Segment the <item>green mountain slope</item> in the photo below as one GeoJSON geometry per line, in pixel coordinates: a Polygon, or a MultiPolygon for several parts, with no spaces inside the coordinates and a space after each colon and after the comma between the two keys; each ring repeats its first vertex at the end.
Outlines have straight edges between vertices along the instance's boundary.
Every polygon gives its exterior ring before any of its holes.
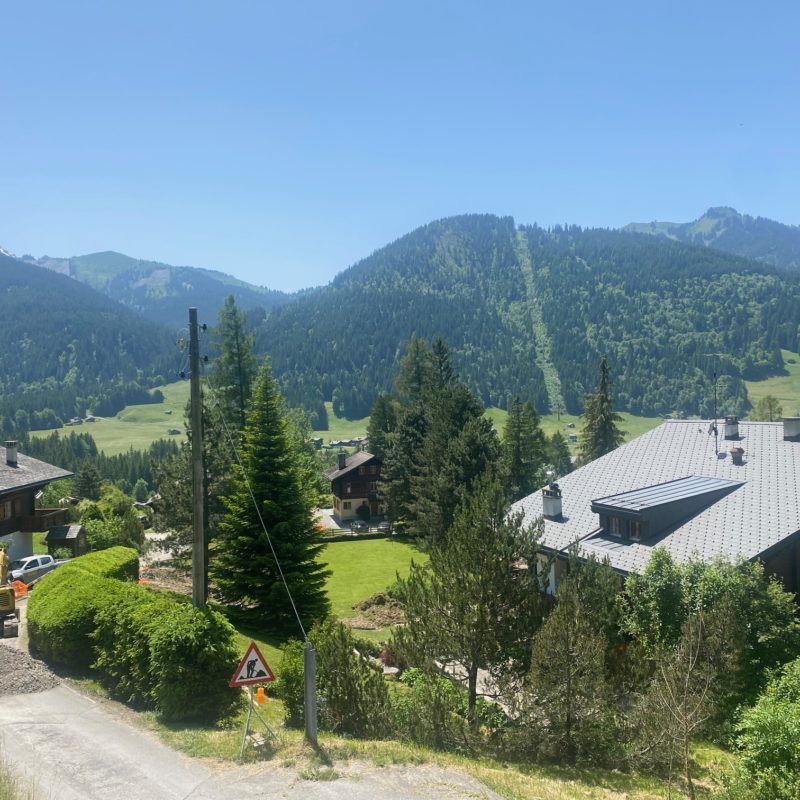
{"type": "MultiPolygon", "coordinates": [[[[5,322],[0,331],[0,416],[13,417],[19,412],[24,413],[19,428],[52,426],[33,424],[32,415],[48,409],[63,420],[88,408],[98,413],[114,412],[129,402],[146,402],[148,385],[163,383],[163,376],[175,373],[180,369],[180,358],[173,335],[168,328],[141,318],[137,314],[78,281],[0,254],[0,315],[5,322]]],[[[4,424],[3,431],[14,430],[4,424]]]]}
{"type": "Polygon", "coordinates": [[[769,219],[740,214],[734,209],[726,207],[715,207],[710,209],[696,221],[685,223],[660,222],[632,223],[624,227],[623,231],[649,234],[687,243],[705,246],[751,259],[783,269],[800,270],[800,226],[786,225],[769,219]]]}
{"type": "Polygon", "coordinates": [[[317,410],[324,400],[333,400],[338,412],[357,418],[367,414],[377,394],[392,387],[403,343],[414,333],[427,339],[440,335],[449,341],[459,372],[487,404],[505,408],[509,395],[532,400],[541,412],[562,398],[571,413],[580,412],[584,393],[594,390],[600,356],[610,355],[619,407],[643,414],[706,414],[711,412],[712,376],[717,370],[720,410],[742,411],[748,406],[743,380],[781,371],[780,347],[794,348],[800,322],[800,279],[755,262],[672,241],[605,230],[516,228],[513,219],[473,215],[441,220],[410,233],[343,272],[330,285],[271,314],[259,329],[259,346],[269,353],[290,401],[317,410]]]}
{"type": "Polygon", "coordinates": [[[45,256],[39,259],[28,256],[22,257],[25,262],[73,277],[150,319],[173,327],[185,324],[189,306],[198,307],[207,319],[214,320],[227,295],[233,294],[239,307],[245,310],[260,308],[269,311],[291,299],[291,295],[255,286],[218,271],[191,267],[177,267],[157,262],[139,260],[111,251],[63,259],[45,256]]]}
{"type": "Polygon", "coordinates": [[[515,251],[515,228],[512,218],[472,215],[438,221],[412,232],[341,273],[331,284],[272,313],[259,330],[259,345],[270,354],[276,374],[282,376],[288,400],[318,409],[323,400],[333,400],[335,409],[354,419],[368,415],[377,393],[392,389],[402,345],[414,333],[428,340],[440,335],[448,341],[461,377],[477,391],[486,404],[505,407],[510,393],[534,400],[540,409],[547,408],[547,395],[541,369],[536,365],[535,336],[527,304],[524,278],[515,251]]]}

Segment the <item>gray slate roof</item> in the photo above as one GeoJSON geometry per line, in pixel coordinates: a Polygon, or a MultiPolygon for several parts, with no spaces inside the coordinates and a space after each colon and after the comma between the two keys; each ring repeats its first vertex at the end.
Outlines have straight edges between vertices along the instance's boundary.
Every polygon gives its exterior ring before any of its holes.
{"type": "Polygon", "coordinates": [[[51,527],[43,539],[47,543],[74,539],[78,538],[84,527],[80,524],[73,524],[71,525],[64,525],[51,527]]]}
{"type": "MultiPolygon", "coordinates": [[[[696,557],[707,561],[717,557],[753,559],[800,530],[800,442],[783,441],[783,423],[739,422],[740,441],[719,440],[720,456],[715,455],[714,437],[708,435],[708,421],[664,421],[660,426],[599,459],[560,479],[563,521],[544,520],[544,547],[560,552],[579,540],[583,554],[609,558],[612,567],[623,572],[642,572],[656,546],[663,546],[680,562],[696,557]],[[744,485],[693,516],[677,524],[653,539],[637,543],[603,535],[599,527],[599,516],[591,510],[592,500],[642,489],[692,476],[740,482],[744,485]],[[729,451],[732,445],[745,449],[743,466],[733,466],[729,451]]],[[[541,491],[515,502],[511,511],[523,511],[526,524],[531,523],[543,513],[541,491]]]]}
{"type": "Polygon", "coordinates": [[[332,481],[350,472],[358,467],[363,465],[375,457],[374,455],[364,451],[360,451],[346,459],[344,468],[339,470],[337,466],[324,472],[326,478],[332,481]]]}
{"type": "Polygon", "coordinates": [[[0,495],[23,488],[40,486],[62,478],[72,477],[73,473],[19,453],[17,457],[17,466],[8,465],[6,459],[6,448],[0,445],[0,495]]]}

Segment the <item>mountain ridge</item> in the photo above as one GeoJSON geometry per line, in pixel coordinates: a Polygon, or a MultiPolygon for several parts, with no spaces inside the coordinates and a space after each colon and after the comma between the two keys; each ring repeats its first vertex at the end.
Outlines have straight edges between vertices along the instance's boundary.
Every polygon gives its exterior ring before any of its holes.
{"type": "Polygon", "coordinates": [[[771,219],[743,214],[728,206],[710,207],[702,216],[692,222],[680,223],[657,221],[646,223],[630,223],[622,228],[623,232],[640,233],[708,247],[755,260],[781,269],[800,270],[800,226],[784,224],[771,219]]]}
{"type": "Polygon", "coordinates": [[[22,256],[19,260],[24,263],[66,275],[97,290],[153,321],[168,325],[183,324],[188,306],[194,306],[202,309],[213,320],[228,294],[233,294],[239,307],[246,311],[262,309],[266,312],[292,299],[292,295],[252,284],[220,271],[201,267],[175,266],[161,262],[138,259],[110,250],[67,258],[22,256]]]}

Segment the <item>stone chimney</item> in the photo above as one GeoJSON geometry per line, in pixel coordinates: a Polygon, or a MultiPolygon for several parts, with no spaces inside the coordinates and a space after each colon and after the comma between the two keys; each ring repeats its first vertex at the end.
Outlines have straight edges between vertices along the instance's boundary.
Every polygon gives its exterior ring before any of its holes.
{"type": "Polygon", "coordinates": [[[783,419],[783,439],[787,441],[800,441],[800,417],[788,417],[783,419]]]}
{"type": "Polygon", "coordinates": [[[338,461],[338,469],[341,470],[345,468],[346,464],[346,455],[343,451],[339,451],[337,455],[338,461]]]}
{"type": "Polygon", "coordinates": [[[18,457],[17,448],[18,444],[16,440],[5,442],[6,454],[6,461],[9,466],[17,466],[18,460],[17,455],[18,457]]]}
{"type": "Polygon", "coordinates": [[[725,429],[724,438],[727,440],[739,440],[739,421],[737,416],[725,416],[725,429]]]}
{"type": "Polygon", "coordinates": [[[547,471],[548,485],[542,489],[543,517],[547,520],[558,521],[562,519],[562,494],[559,486],[555,479],[555,473],[552,471],[547,471]]]}

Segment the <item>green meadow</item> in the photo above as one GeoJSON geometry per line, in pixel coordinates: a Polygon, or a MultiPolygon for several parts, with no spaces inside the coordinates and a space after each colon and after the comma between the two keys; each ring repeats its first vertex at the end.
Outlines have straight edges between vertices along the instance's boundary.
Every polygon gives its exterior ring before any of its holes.
{"type": "MultiPolygon", "coordinates": [[[[170,438],[169,429],[178,429],[183,437],[185,409],[189,394],[189,381],[181,381],[160,387],[165,399],[162,404],[130,405],[113,417],[97,419],[78,428],[63,428],[59,430],[63,436],[71,431],[91,433],[100,449],[109,455],[125,452],[130,448],[145,449],[157,439],[170,438]]],[[[779,399],[785,415],[800,415],[800,354],[782,350],[786,373],[759,381],[746,381],[750,401],[754,404],[764,396],[770,394],[779,399]]],[[[326,402],[330,430],[313,432],[315,436],[321,436],[326,444],[331,440],[352,439],[366,434],[369,418],[350,420],[333,415],[332,402],[326,402]]],[[[580,437],[582,417],[566,414],[549,414],[541,417],[542,427],[547,436],[558,430],[565,434],[574,433],[580,437]]],[[[642,417],[623,412],[620,426],[626,434],[625,441],[633,439],[657,426],[662,421],[656,417],[642,417]]],[[[500,434],[503,430],[508,413],[498,408],[488,408],[486,414],[500,434]]],[[[36,431],[33,436],[47,435],[52,431],[36,431]]]]}
{"type": "Polygon", "coordinates": [[[781,405],[784,416],[800,416],[800,355],[787,350],[782,350],[782,354],[785,368],[785,374],[768,378],[757,382],[747,381],[746,386],[751,403],[755,405],[757,401],[767,395],[771,395],[777,398],[781,405]]]}

